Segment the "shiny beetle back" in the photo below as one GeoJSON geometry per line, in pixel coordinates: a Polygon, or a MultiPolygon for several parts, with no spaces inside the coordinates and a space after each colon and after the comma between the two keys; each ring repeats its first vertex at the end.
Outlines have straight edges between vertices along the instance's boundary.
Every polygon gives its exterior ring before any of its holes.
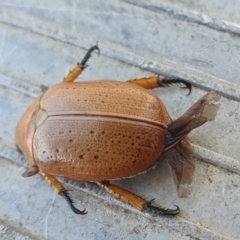
{"type": "Polygon", "coordinates": [[[161,154],[168,138],[169,134],[165,129],[171,120],[162,102],[152,93],[136,85],[113,81],[97,81],[95,82],[64,84],[55,85],[44,94],[40,102],[40,108],[47,113],[48,117],[35,134],[33,144],[34,158],[38,166],[43,170],[49,173],[81,180],[98,180],[122,178],[132,176],[149,168],[153,165],[161,154]]]}

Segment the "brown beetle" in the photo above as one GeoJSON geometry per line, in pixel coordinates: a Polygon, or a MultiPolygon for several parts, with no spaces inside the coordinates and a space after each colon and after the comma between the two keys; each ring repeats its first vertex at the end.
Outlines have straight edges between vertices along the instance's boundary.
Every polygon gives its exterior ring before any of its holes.
{"type": "Polygon", "coordinates": [[[219,105],[220,96],[214,92],[208,93],[197,102],[177,120],[172,121],[162,101],[147,89],[151,89],[177,83],[184,84],[191,91],[191,85],[184,80],[176,78],[172,79],[162,78],[157,75],[147,78],[132,80],[126,82],[110,81],[104,80],[79,83],[73,83],[84,69],[91,53],[95,50],[99,50],[98,46],[93,46],[87,53],[82,62],[75,67],[62,82],[50,88],[42,86],[43,93],[26,111],[18,124],[16,131],[16,143],[31,166],[23,175],[29,177],[40,171],[59,194],[65,198],[73,211],[78,214],[86,214],[86,210],[80,211],[74,207],[66,189],[62,185],[54,176],[60,176],[83,181],[94,181],[113,195],[143,211],[144,210],[161,215],[175,215],[179,213],[179,208],[173,209],[168,209],[152,206],[152,201],[147,201],[132,193],[114,185],[110,184],[108,180],[129,177],[145,171],[152,167],[163,153],[167,152],[169,165],[174,177],[180,197],[186,197],[190,192],[190,186],[194,169],[194,164],[191,147],[186,138],[191,130],[215,118],[219,105]]]}

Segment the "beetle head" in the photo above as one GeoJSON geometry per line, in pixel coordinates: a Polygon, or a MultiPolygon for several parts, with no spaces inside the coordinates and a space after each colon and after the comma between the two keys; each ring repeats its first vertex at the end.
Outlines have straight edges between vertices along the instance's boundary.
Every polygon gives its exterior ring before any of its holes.
{"type": "Polygon", "coordinates": [[[35,163],[32,152],[32,146],[33,136],[35,131],[35,127],[34,125],[36,112],[38,111],[39,104],[40,98],[39,98],[35,100],[25,112],[21,118],[17,126],[16,131],[16,143],[18,147],[22,152],[23,153],[26,160],[27,160],[30,165],[35,165],[35,163]]]}

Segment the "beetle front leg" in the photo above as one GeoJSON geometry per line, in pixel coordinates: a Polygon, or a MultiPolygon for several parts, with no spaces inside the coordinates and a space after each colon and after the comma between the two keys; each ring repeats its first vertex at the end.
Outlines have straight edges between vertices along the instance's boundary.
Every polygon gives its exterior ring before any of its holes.
{"type": "Polygon", "coordinates": [[[146,200],[133,193],[115,185],[109,183],[109,181],[103,181],[101,182],[96,182],[99,186],[103,188],[109,193],[115,197],[135,207],[141,211],[145,211],[159,215],[175,215],[179,214],[179,208],[180,207],[176,206],[176,209],[167,209],[159,207],[153,206],[152,205],[153,200],[149,201],[146,200]]]}
{"type": "Polygon", "coordinates": [[[69,72],[69,74],[64,78],[62,82],[66,83],[70,83],[75,81],[77,78],[83,71],[88,65],[86,65],[87,62],[90,58],[93,51],[98,50],[98,53],[100,53],[100,50],[97,44],[89,49],[81,62],[82,63],[77,63],[77,64],[73,70],[69,72]]]}
{"type": "Polygon", "coordinates": [[[55,190],[58,194],[65,198],[71,209],[74,213],[83,215],[87,214],[87,210],[86,212],[85,209],[81,211],[76,208],[73,204],[74,203],[70,197],[67,190],[64,187],[54,176],[44,172],[41,169],[40,171],[43,176],[55,190]]]}
{"type": "Polygon", "coordinates": [[[186,88],[190,91],[189,92],[188,96],[191,92],[192,87],[190,83],[189,83],[183,79],[179,78],[174,78],[162,77],[158,75],[153,75],[155,76],[144,78],[129,80],[128,82],[135,84],[147,89],[152,89],[160,87],[166,87],[173,84],[182,84],[186,86],[184,87],[181,88],[186,88]]]}

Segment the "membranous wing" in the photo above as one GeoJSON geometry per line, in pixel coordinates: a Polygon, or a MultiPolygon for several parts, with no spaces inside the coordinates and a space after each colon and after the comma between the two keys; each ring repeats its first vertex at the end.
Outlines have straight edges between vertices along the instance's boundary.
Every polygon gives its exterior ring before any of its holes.
{"type": "Polygon", "coordinates": [[[205,95],[187,110],[182,116],[171,123],[169,130],[171,137],[166,146],[164,151],[167,152],[168,163],[174,179],[174,181],[177,187],[179,197],[187,197],[191,192],[191,187],[192,179],[195,168],[195,161],[193,155],[193,150],[186,137],[190,132],[192,130],[202,125],[207,122],[215,119],[217,112],[219,108],[219,104],[220,96],[215,92],[210,92],[205,95]]]}

